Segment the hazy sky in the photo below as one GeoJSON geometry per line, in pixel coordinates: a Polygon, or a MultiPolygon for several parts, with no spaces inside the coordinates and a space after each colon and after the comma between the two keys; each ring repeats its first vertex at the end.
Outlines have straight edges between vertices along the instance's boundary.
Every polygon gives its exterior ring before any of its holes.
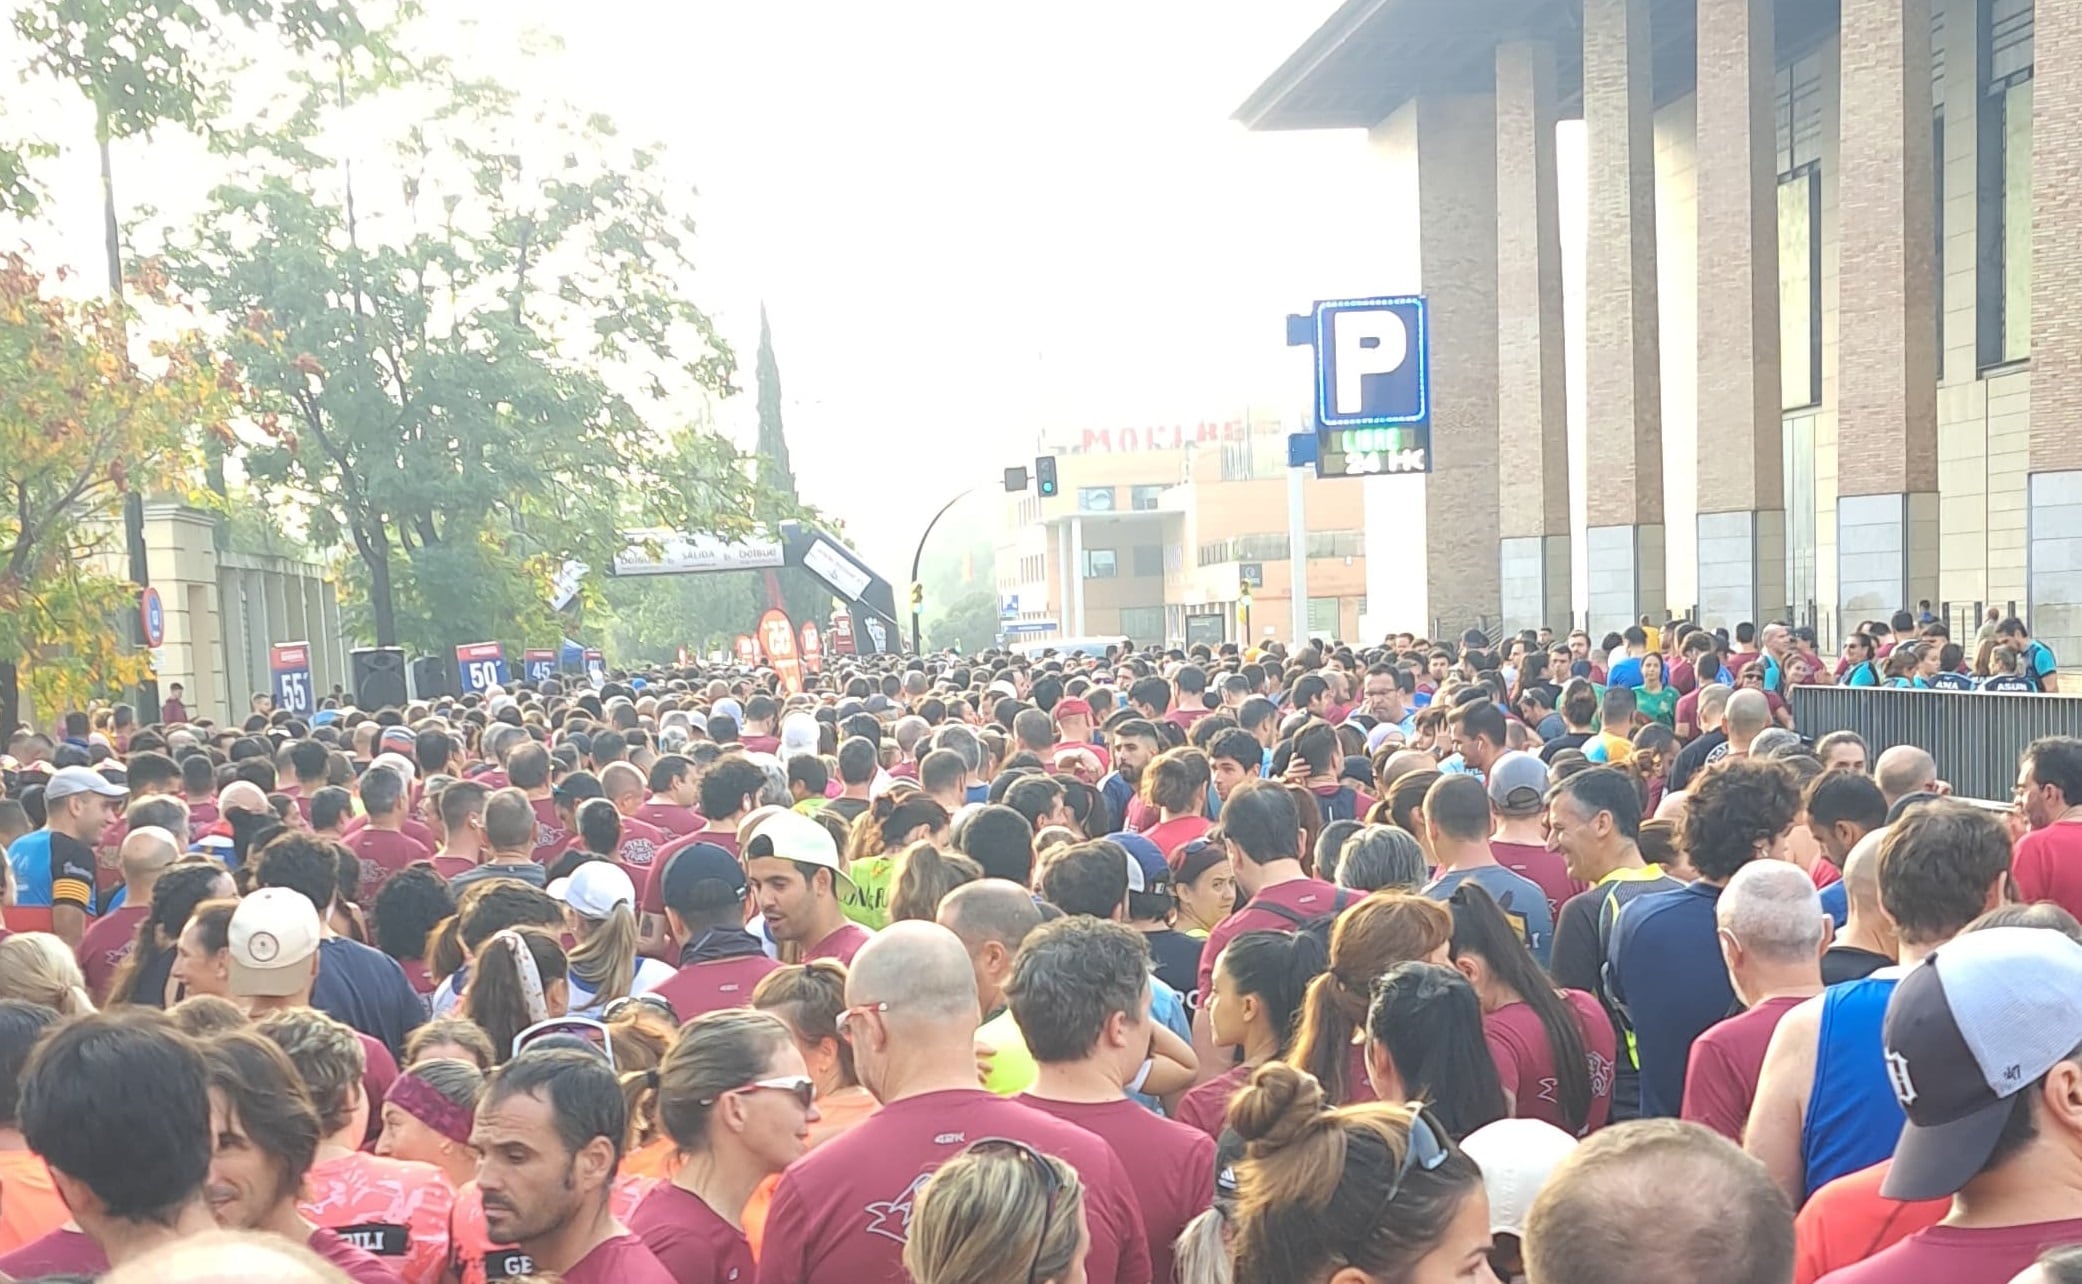
{"type": "MultiPolygon", "coordinates": [[[[746,394],[723,406],[723,422],[749,444],[751,364],[761,300],[773,319],[796,471],[806,498],[844,519],[866,557],[899,583],[926,517],[956,491],[1028,459],[1041,428],[1185,421],[1304,396],[1283,338],[1283,316],[1316,298],[1396,286],[1370,277],[1366,244],[1409,224],[1395,193],[1355,188],[1371,170],[1360,133],[1248,135],[1228,114],[1336,4],[1336,0],[1067,0],[1042,10],[948,0],[893,0],[876,6],[830,0],[439,0],[434,42],[475,52],[483,68],[615,116],[630,134],[663,140],[673,174],[700,189],[702,279],[695,286],[739,347],[746,394]],[[559,35],[566,47],[523,64],[503,55],[531,27],[559,35]],[[476,19],[475,37],[447,25],[476,19]]],[[[98,263],[91,148],[78,146],[50,169],[59,189],[59,227],[34,232],[42,257],[98,263]]],[[[119,151],[129,199],[177,212],[200,198],[206,169],[183,139],[119,151]]],[[[9,89],[7,126],[83,143],[80,109],[9,89]]]]}

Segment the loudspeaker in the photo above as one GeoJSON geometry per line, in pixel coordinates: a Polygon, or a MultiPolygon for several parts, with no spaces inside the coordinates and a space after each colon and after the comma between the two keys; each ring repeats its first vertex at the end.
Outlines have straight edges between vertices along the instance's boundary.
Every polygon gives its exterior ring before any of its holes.
{"type": "Polygon", "coordinates": [[[411,663],[411,682],[414,698],[420,700],[457,696],[460,692],[452,656],[435,654],[416,658],[411,663]]]}
{"type": "Polygon", "coordinates": [[[395,647],[354,649],[350,654],[354,703],[360,710],[372,712],[387,707],[402,709],[407,702],[405,662],[402,649],[395,647]]]}

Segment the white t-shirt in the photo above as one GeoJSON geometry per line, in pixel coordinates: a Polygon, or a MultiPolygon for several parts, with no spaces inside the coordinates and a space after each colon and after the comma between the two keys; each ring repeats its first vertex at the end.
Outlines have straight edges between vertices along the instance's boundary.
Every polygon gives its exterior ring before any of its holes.
{"type": "MultiPolygon", "coordinates": [[[[639,956],[629,991],[632,995],[648,992],[676,974],[677,969],[661,960],[639,956]]],[[[569,999],[567,1015],[597,1018],[605,1004],[594,1003],[594,991],[574,973],[568,976],[569,999]]]]}

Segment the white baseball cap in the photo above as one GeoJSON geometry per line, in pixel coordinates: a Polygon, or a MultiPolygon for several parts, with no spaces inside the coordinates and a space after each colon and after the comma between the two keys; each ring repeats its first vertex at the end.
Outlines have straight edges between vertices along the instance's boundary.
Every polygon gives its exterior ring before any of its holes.
{"type": "Polygon", "coordinates": [[[1461,1148],[1481,1171],[1490,1206],[1490,1233],[1522,1236],[1524,1224],[1535,1199],[1549,1176],[1577,1145],[1576,1139],[1545,1121],[1523,1118],[1508,1118],[1492,1122],[1463,1139],[1461,1148]]]}
{"type": "Polygon", "coordinates": [[[305,895],[286,888],[261,888],[241,899],[227,927],[230,958],[229,981],[232,994],[244,997],[284,997],[298,994],[313,980],[311,961],[323,936],[318,913],[305,895]]]}
{"type": "Polygon", "coordinates": [[[840,859],[835,841],[827,827],[790,809],[777,809],[745,832],[743,851],[745,860],[770,858],[826,868],[833,871],[835,887],[851,888],[852,884],[840,859]]]}
{"type": "Polygon", "coordinates": [[[581,916],[590,920],[604,920],[612,914],[617,905],[627,905],[635,909],[637,894],[632,879],[618,864],[607,860],[588,860],[578,865],[568,877],[553,880],[546,889],[549,895],[564,903],[581,916]]]}
{"type": "Polygon", "coordinates": [[[92,768],[81,766],[67,766],[54,771],[45,787],[44,798],[48,802],[84,793],[91,793],[112,798],[126,798],[129,792],[125,786],[114,783],[92,768]]]}

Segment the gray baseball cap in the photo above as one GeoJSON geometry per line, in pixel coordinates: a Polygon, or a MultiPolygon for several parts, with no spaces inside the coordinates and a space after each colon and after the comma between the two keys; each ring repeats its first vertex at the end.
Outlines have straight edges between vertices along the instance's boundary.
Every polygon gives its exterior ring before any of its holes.
{"type": "Polygon", "coordinates": [[[2082,947],[2060,932],[2041,928],[2003,927],[1969,932],[1946,944],[1901,979],[1891,997],[1883,1025],[1885,1068],[1907,1120],[1880,1190],[1885,1199],[1916,1201],[1950,1197],[1981,1172],[1993,1153],[2011,1113],[2013,1096],[2029,1089],[2082,1043],[2082,947]]]}
{"type": "Polygon", "coordinates": [[[1490,801],[1501,812],[1518,815],[1537,813],[1544,807],[1548,783],[1547,765],[1534,755],[1520,751],[1509,751],[1500,756],[1491,764],[1486,780],[1490,801]]]}

